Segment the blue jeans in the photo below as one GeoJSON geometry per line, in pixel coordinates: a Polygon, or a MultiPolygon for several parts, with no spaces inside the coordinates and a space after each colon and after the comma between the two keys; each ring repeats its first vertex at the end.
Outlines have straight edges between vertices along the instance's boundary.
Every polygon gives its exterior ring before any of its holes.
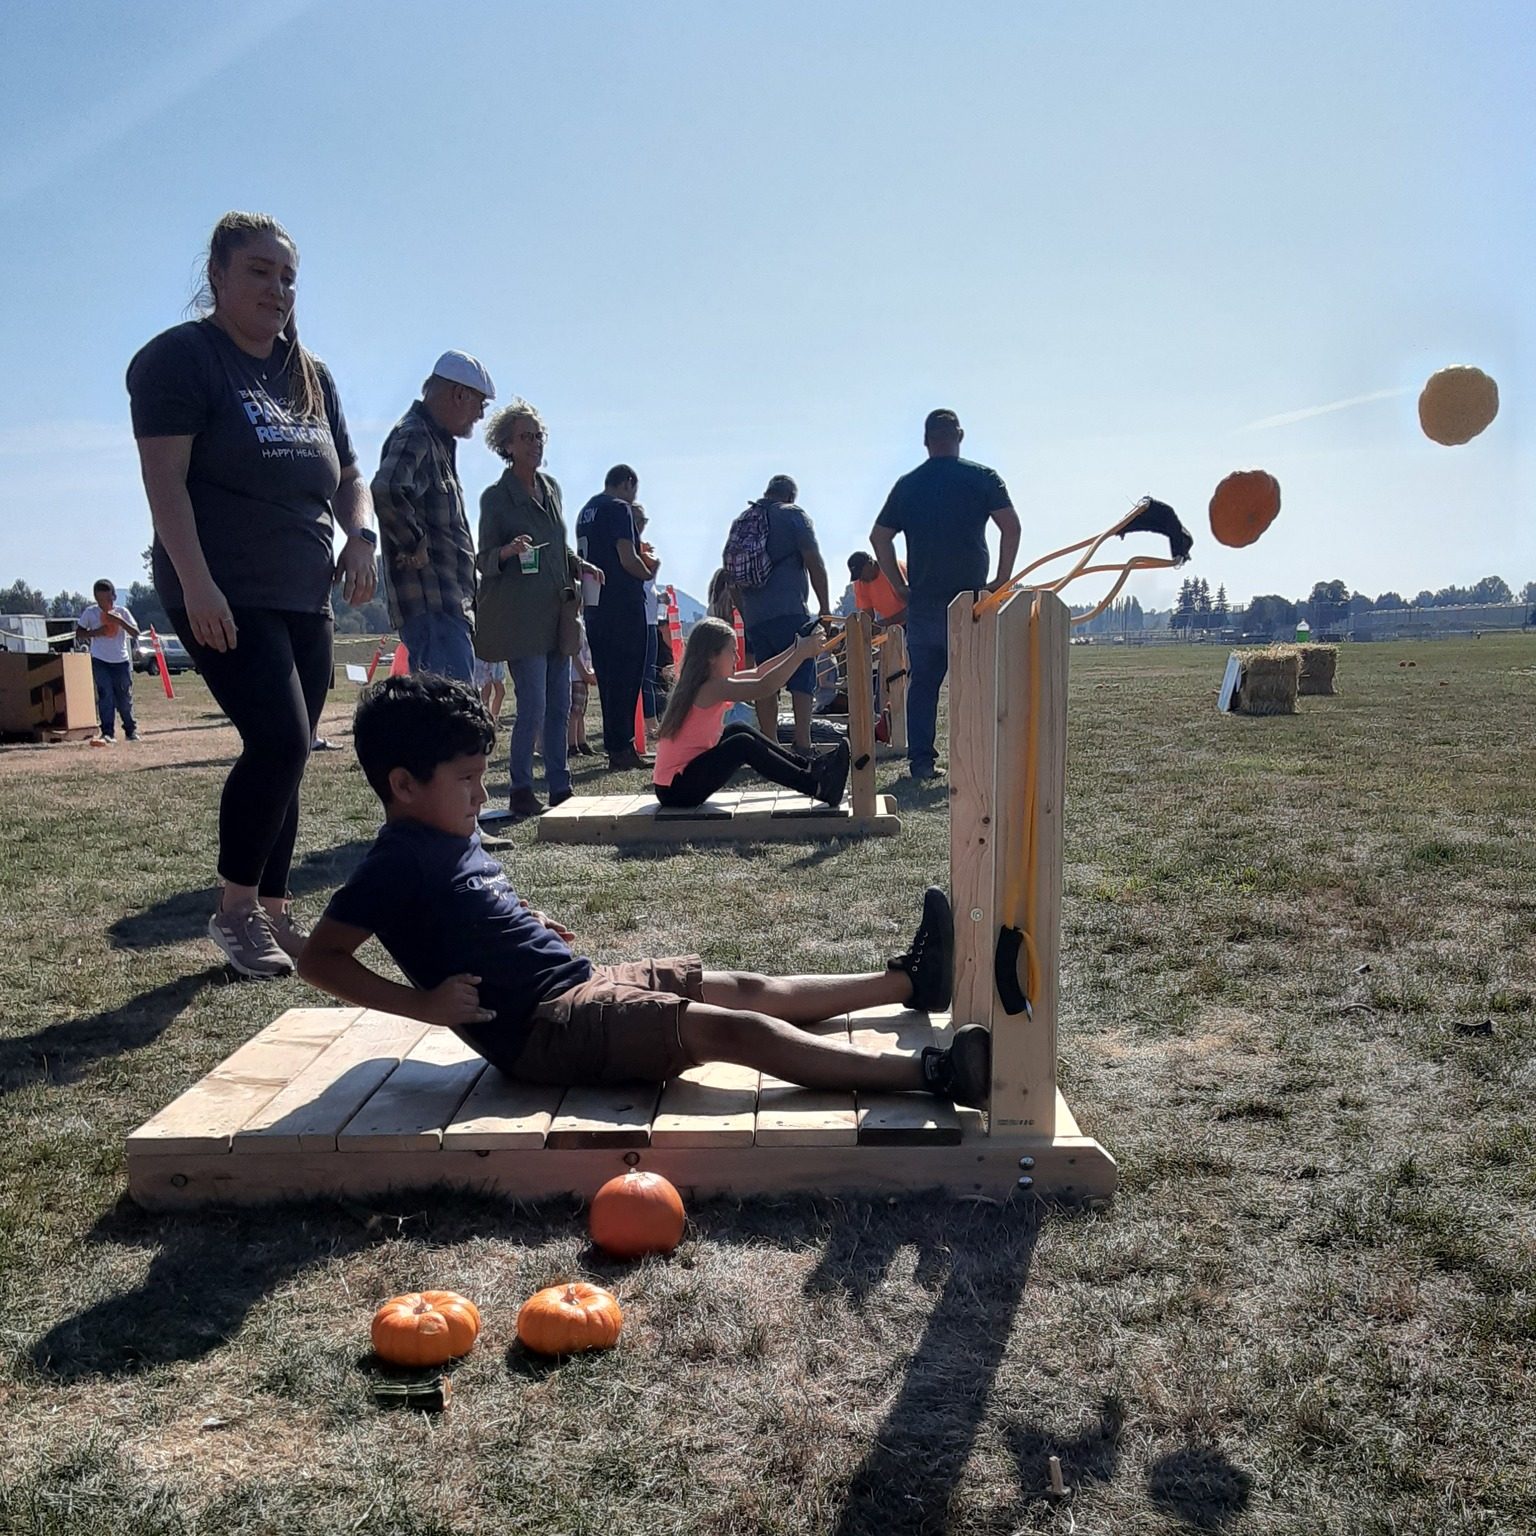
{"type": "Polygon", "coordinates": [[[533,753],[542,729],[543,749],[547,786],[550,794],[559,794],[572,788],[567,756],[567,737],[570,700],[571,660],[557,652],[511,660],[508,664],[515,700],[516,715],[510,737],[510,778],[512,791],[533,789],[533,753]]]}
{"type": "Polygon", "coordinates": [[[427,612],[403,620],[400,627],[401,638],[408,650],[412,672],[430,672],[469,684],[473,683],[474,661],[469,621],[461,614],[427,612]]]}
{"type": "Polygon", "coordinates": [[[653,720],[658,717],[656,683],[657,679],[658,641],[658,632],[656,623],[647,624],[644,666],[642,674],[641,696],[646,717],[653,720]]]}
{"type": "Polygon", "coordinates": [[[924,610],[914,606],[909,607],[906,634],[910,675],[907,702],[908,758],[910,771],[915,774],[930,773],[936,765],[936,735],[939,692],[947,671],[948,658],[947,609],[924,610]]]}
{"type": "Polygon", "coordinates": [[[107,662],[92,656],[92,668],[101,734],[104,738],[114,738],[115,714],[121,714],[126,736],[130,739],[136,738],[137,728],[132,706],[132,671],[130,661],[107,662]]]}

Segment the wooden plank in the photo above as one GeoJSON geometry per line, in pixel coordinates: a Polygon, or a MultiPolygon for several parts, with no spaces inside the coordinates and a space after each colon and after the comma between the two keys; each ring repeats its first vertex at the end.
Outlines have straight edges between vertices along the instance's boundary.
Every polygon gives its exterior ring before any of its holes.
{"type": "Polygon", "coordinates": [[[890,716],[889,746],[894,753],[905,754],[908,744],[907,719],[907,697],[910,678],[908,674],[909,664],[903,625],[892,625],[885,630],[886,640],[880,651],[882,686],[890,716]]]}
{"type": "Polygon", "coordinates": [[[650,1128],[659,1097],[659,1084],[638,1082],[625,1084],[571,1087],[567,1089],[545,1139],[547,1148],[643,1147],[649,1144],[650,1128]]]}
{"type": "Polygon", "coordinates": [[[741,821],[751,819],[762,819],[773,815],[779,796],[784,792],[776,787],[764,790],[741,791],[735,812],[736,820],[741,821]]]}
{"type": "MultiPolygon", "coordinates": [[[[857,1116],[855,1096],[847,1091],[804,1088],[765,1072],[761,1075],[755,1126],[755,1143],[764,1146],[852,1145],[857,1141],[857,1116]]],[[[809,1026],[806,1032],[848,1040],[848,1018],[844,1016],[809,1026]]]]}
{"type": "MultiPolygon", "coordinates": [[[[860,1092],[857,1096],[858,1142],[871,1145],[930,1145],[959,1144],[962,1128],[954,1104],[922,1092],[900,1093],[860,1092]]],[[[935,1017],[906,1008],[895,1006],[882,1009],[864,1010],[852,1017],[851,1041],[864,1049],[913,1057],[926,1047],[947,1045],[949,1036],[947,1015],[935,1017]]]]}
{"type": "Polygon", "coordinates": [[[723,790],[718,792],[697,807],[677,808],[660,807],[654,814],[656,821],[719,819],[731,819],[735,813],[742,794],[738,791],[723,790]]]}
{"type": "MultiPolygon", "coordinates": [[[[1006,909],[1024,844],[1028,758],[1032,739],[1036,763],[1033,847],[1034,883],[1032,938],[1037,961],[1029,1013],[1006,1014],[992,982],[988,1002],[993,1035],[993,1078],[989,1118],[994,1133],[1050,1133],[1054,1127],[1056,1098],[1056,1019],[1059,958],[1068,649],[1070,622],[1068,610],[1055,595],[1026,590],[1009,599],[999,614],[997,647],[998,713],[995,778],[996,812],[991,938],[995,946],[999,925],[1016,917],[1006,909]],[[1031,730],[1031,676],[1038,679],[1039,701],[1031,730]]],[[[1027,979],[1027,958],[1021,951],[1019,966],[1021,986],[1027,979]]]]}
{"type": "Polygon", "coordinates": [[[664,1086],[651,1128],[652,1146],[724,1146],[753,1144],[760,1073],[755,1068],[727,1062],[709,1062],[690,1068],[664,1086]]]}
{"type": "Polygon", "coordinates": [[[196,1152],[228,1152],[233,1134],[363,1014],[359,1008],[289,1009],[125,1139],[128,1154],[182,1154],[196,1152]]]}
{"type": "Polygon", "coordinates": [[[848,678],[848,734],[851,762],[849,784],[849,803],[855,817],[870,817],[876,810],[875,769],[874,710],[872,691],[872,618],[865,610],[848,615],[845,646],[848,678]]]}
{"type": "Polygon", "coordinates": [[[443,1130],[487,1067],[483,1058],[449,1029],[430,1027],[398,1066],[337,1135],[337,1151],[347,1153],[440,1148],[443,1130]]]}
{"type": "Polygon", "coordinates": [[[955,922],[955,975],[953,1010],[957,1023],[989,1022],[993,995],[994,881],[993,775],[997,726],[997,622],[994,610],[977,620],[972,616],[977,593],[961,592],[949,607],[949,736],[948,779],[950,790],[950,890],[955,922]]]}
{"type": "Polygon", "coordinates": [[[231,1153],[270,1154],[303,1150],[335,1150],[337,1134],[431,1027],[418,1021],[368,1010],[363,1014],[239,1129],[231,1139],[231,1153]]]}
{"type": "Polygon", "coordinates": [[[542,1149],[565,1089],[521,1082],[489,1067],[480,1077],[443,1132],[442,1151],[486,1151],[494,1149],[542,1149]]]}
{"type": "MultiPolygon", "coordinates": [[[[641,1149],[638,1166],[667,1176],[690,1201],[709,1196],[780,1196],[793,1191],[894,1198],[936,1190],[1006,1201],[1018,1194],[1019,1158],[1032,1158],[1030,1194],[1076,1199],[1106,1198],[1114,1192],[1117,1175],[1113,1159],[1091,1138],[988,1137],[965,1132],[960,1146],[793,1146],[653,1147],[641,1149]]],[[[140,1205],[151,1210],[187,1209],[212,1204],[259,1205],[285,1199],[345,1196],[360,1199],[398,1197],[402,1192],[461,1189],[487,1197],[532,1200],[571,1195],[587,1198],[607,1179],[625,1172],[627,1148],[400,1152],[341,1157],[333,1153],[301,1153],[238,1159],[225,1154],[131,1157],[127,1164],[129,1192],[140,1205]]]]}
{"type": "Polygon", "coordinates": [[[781,789],[776,798],[772,814],[777,817],[822,818],[852,819],[853,813],[846,801],[837,808],[829,807],[823,802],[787,789],[781,789]]]}

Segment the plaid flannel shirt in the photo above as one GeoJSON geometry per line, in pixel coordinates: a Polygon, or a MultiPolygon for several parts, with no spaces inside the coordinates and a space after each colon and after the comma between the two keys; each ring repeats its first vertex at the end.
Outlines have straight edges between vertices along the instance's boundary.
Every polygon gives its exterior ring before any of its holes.
{"type": "Polygon", "coordinates": [[[384,443],[380,467],[370,486],[381,534],[381,551],[392,622],[397,630],[404,621],[430,612],[461,615],[473,622],[476,588],[474,549],[457,472],[454,439],[435,424],[418,400],[391,430],[384,443]],[[424,545],[428,559],[420,570],[399,564],[398,556],[416,554],[424,545]]]}

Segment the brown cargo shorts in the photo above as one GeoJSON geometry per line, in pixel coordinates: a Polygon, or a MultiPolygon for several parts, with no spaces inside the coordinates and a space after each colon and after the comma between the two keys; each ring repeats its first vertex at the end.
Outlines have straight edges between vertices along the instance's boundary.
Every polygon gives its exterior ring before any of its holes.
{"type": "Polygon", "coordinates": [[[698,954],[595,966],[589,980],[539,1004],[532,1016],[529,1036],[519,1056],[504,1070],[522,1081],[559,1086],[664,1080],[695,1064],[680,1039],[680,1020],[687,1001],[703,1002],[702,961],[698,954]]]}

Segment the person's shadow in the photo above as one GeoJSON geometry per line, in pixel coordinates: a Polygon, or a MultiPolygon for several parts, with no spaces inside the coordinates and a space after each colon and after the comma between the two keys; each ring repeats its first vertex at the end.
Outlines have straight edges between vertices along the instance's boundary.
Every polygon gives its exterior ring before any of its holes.
{"type": "MultiPolygon", "coordinates": [[[[139,950],[183,942],[203,936],[216,902],[216,892],[206,888],[175,893],[140,911],[124,915],[107,929],[108,939],[113,948],[139,950]]],[[[353,840],[328,849],[311,851],[295,862],[288,881],[293,895],[301,897],[342,884],[372,844],[372,838],[353,840]]]]}
{"type": "Polygon", "coordinates": [[[137,1051],[154,1042],[206,989],[220,984],[225,969],[220,965],[169,981],[112,1008],[84,1017],[50,1025],[29,1035],[0,1040],[0,1097],[36,1080],[65,1084],[77,1080],[88,1065],[101,1059],[137,1051]]]}

